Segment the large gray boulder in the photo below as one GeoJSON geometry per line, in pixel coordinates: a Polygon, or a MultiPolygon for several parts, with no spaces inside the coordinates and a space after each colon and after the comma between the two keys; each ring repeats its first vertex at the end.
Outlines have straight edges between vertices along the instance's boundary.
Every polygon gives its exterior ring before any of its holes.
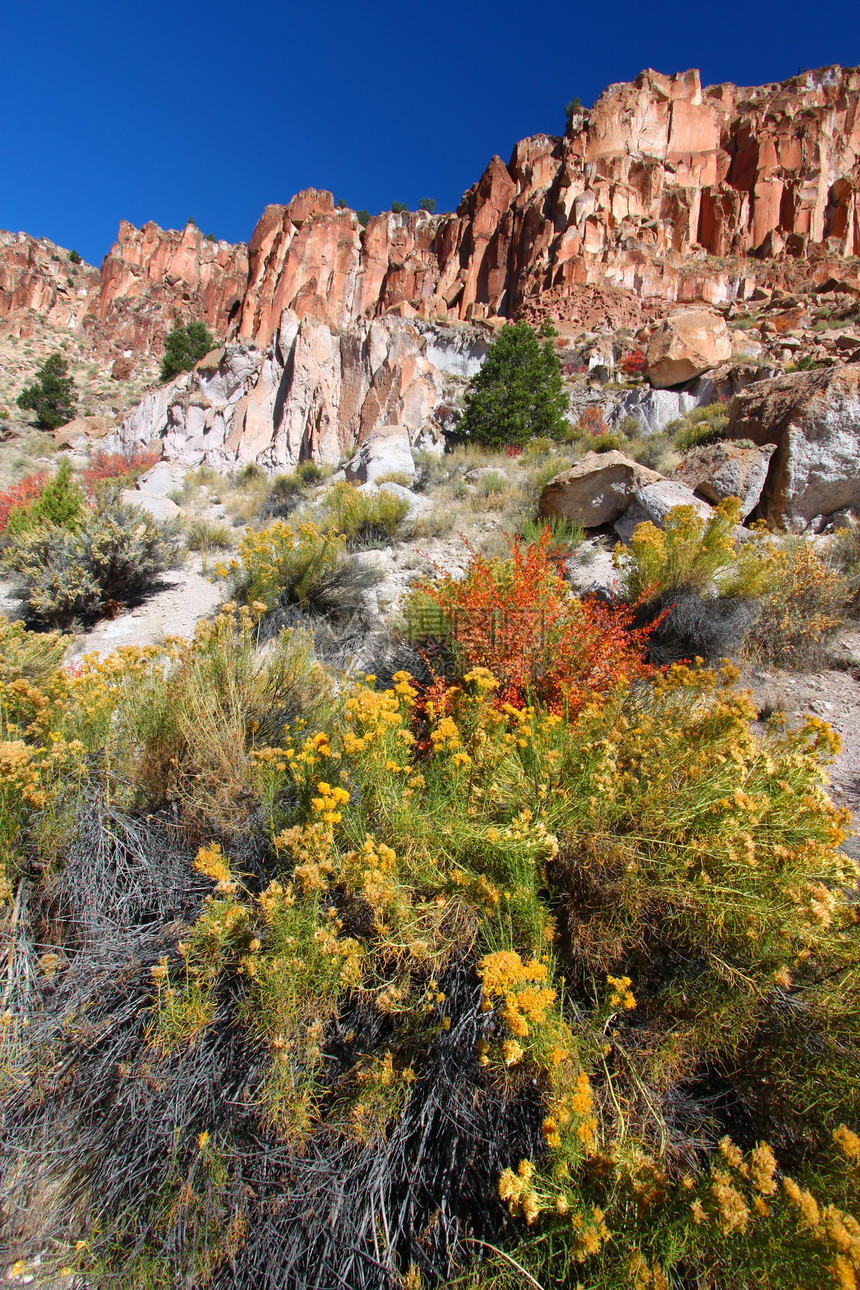
{"type": "Polygon", "coordinates": [[[407,428],[402,425],[386,425],[378,428],[365,440],[344,468],[347,479],[361,483],[375,483],[381,476],[396,473],[414,479],[416,471],[407,428]]]}
{"type": "Polygon", "coordinates": [[[731,439],[747,439],[760,446],[774,446],[758,512],[771,523],[803,527],[817,517],[860,506],[860,363],[839,367],[794,373],[759,382],[734,396],[727,434],[731,439]]]}
{"type": "Polygon", "coordinates": [[[588,452],[573,466],[547,483],[542,492],[539,503],[539,513],[546,518],[559,517],[587,528],[596,528],[613,522],[627,509],[636,489],[662,479],[660,475],[616,450],[605,453],[588,452]]]}
{"type": "Polygon", "coordinates": [[[698,447],[688,454],[675,473],[675,479],[696,491],[698,495],[714,505],[729,497],[737,497],[741,504],[740,516],[744,520],[758,504],[767,475],[770,460],[775,450],[775,445],[756,446],[748,442],[723,442],[698,447]]]}

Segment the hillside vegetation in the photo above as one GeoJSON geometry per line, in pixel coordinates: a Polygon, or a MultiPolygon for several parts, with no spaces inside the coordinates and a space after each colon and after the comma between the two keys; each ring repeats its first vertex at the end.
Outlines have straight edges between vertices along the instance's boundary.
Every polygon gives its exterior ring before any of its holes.
{"type": "Polygon", "coordinates": [[[817,717],[792,730],[775,720],[760,735],[734,669],[648,663],[648,629],[634,631],[630,611],[576,598],[561,577],[549,532],[498,557],[473,556],[464,580],[419,583],[404,612],[421,653],[399,644],[383,676],[337,677],[315,657],[313,637],[298,627],[274,632],[272,587],[325,580],[347,559],[343,542],[306,529],[277,548],[249,535],[231,574],[240,596],[187,642],[172,642],[63,668],[61,638],[0,623],[0,845],[12,937],[2,988],[1,1064],[4,1239],[18,1250],[49,1250],[51,1272],[87,1286],[612,1287],[854,1287],[860,1267],[860,1152],[856,1072],[860,1048],[855,866],[840,849],[849,823],[825,793],[835,736],[817,717]]]}

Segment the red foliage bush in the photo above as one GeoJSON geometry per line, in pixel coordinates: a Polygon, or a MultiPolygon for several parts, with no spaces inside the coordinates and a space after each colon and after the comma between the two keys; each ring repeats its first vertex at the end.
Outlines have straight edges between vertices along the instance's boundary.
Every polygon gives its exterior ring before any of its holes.
{"type": "Polygon", "coordinates": [[[579,419],[578,426],[582,431],[593,437],[606,433],[608,428],[605,422],[602,407],[589,407],[584,410],[579,419]]]}
{"type": "Polygon", "coordinates": [[[160,446],[151,446],[146,448],[136,447],[130,450],[112,453],[100,451],[91,454],[89,461],[81,474],[81,482],[88,491],[99,481],[127,476],[135,477],[151,467],[159,460],[161,453],[160,446]]]}
{"type": "Polygon", "coordinates": [[[620,367],[623,373],[628,376],[640,375],[645,369],[647,365],[646,357],[642,350],[635,349],[624,356],[620,362],[620,367]]]}
{"type": "Polygon", "coordinates": [[[8,523],[9,513],[13,508],[37,499],[48,479],[48,475],[43,472],[26,476],[5,491],[0,493],[0,533],[5,532],[8,523]]]}
{"type": "Polygon", "coordinates": [[[512,444],[508,444],[505,449],[506,455],[511,458],[515,458],[520,456],[522,452],[522,448],[520,445],[512,444]]]}
{"type": "Polygon", "coordinates": [[[511,560],[488,560],[475,552],[462,580],[448,576],[420,588],[443,612],[451,641],[463,670],[480,665],[489,669],[501,683],[496,702],[519,705],[536,698],[555,711],[575,715],[589,699],[599,699],[622,681],[648,676],[652,672],[643,655],[650,628],[631,630],[632,610],[625,606],[610,606],[594,600],[577,598],[563,579],[549,529],[530,545],[511,540],[511,560]]]}

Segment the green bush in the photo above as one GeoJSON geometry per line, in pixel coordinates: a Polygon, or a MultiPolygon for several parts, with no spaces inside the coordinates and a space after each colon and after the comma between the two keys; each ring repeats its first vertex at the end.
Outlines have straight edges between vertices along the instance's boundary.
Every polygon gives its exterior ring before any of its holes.
{"type": "Polygon", "coordinates": [[[191,370],[199,360],[214,348],[215,341],[203,322],[190,320],[187,324],[176,326],[166,337],[160,372],[160,381],[168,381],[183,372],[191,370]]]}
{"type": "Polygon", "coordinates": [[[582,526],[563,517],[554,516],[547,518],[526,518],[520,526],[520,535],[524,543],[528,545],[539,542],[544,531],[548,529],[550,533],[550,545],[554,550],[573,551],[582,541],[586,532],[582,526]]]}
{"type": "Polygon", "coordinates": [[[419,200],[419,209],[432,214],[436,212],[436,199],[424,197],[419,200]]]}
{"type": "Polygon", "coordinates": [[[326,468],[311,460],[299,463],[296,473],[304,486],[310,487],[318,484],[322,482],[326,479],[328,472],[326,468]]]}
{"type": "Polygon", "coordinates": [[[503,326],[478,373],[471,380],[465,400],[465,412],[458,429],[461,433],[491,447],[524,446],[528,440],[540,436],[560,438],[568,427],[564,414],[567,407],[557,353],[548,334],[542,342],[529,325],[522,322],[503,326]]]}
{"type": "Polygon", "coordinates": [[[349,483],[338,483],[326,493],[323,504],[330,530],[346,537],[348,547],[353,548],[383,545],[392,538],[409,511],[408,501],[383,488],[377,493],[365,494],[349,483]]]}
{"type": "Polygon", "coordinates": [[[37,383],[24,389],[17,399],[18,406],[36,413],[37,424],[42,428],[52,430],[64,425],[74,418],[76,411],[75,388],[73,378],[68,375],[68,363],[61,353],[55,352],[47,358],[37,373],[37,383]]]}
{"type": "Polygon", "coordinates": [[[152,588],[159,574],[180,564],[181,538],[178,525],[160,525],[136,508],[114,502],[83,509],[75,529],[46,525],[26,530],[10,544],[3,558],[4,567],[17,577],[16,593],[22,604],[26,622],[39,627],[67,627],[77,619],[89,621],[116,611],[117,606],[130,604],[152,588]]]}
{"type": "Polygon", "coordinates": [[[82,491],[72,480],[72,470],[69,461],[63,461],[54,477],[45,484],[35,500],[23,503],[10,509],[7,522],[6,532],[8,539],[15,539],[32,530],[47,525],[70,529],[75,528],[79,522],[84,509],[84,497],[82,491]]]}
{"type": "Polygon", "coordinates": [[[364,207],[356,212],[357,220],[362,227],[366,227],[369,223],[370,217],[369,211],[364,207]]]}
{"type": "Polygon", "coordinates": [[[666,433],[672,436],[678,451],[684,453],[697,446],[716,442],[724,436],[729,420],[729,408],[725,405],[717,402],[712,404],[694,409],[684,417],[673,420],[665,428],[666,433]]]}
{"type": "Polygon", "coordinates": [[[73,265],[80,265],[82,262],[82,258],[76,249],[72,249],[69,253],[68,259],[73,265]]]}

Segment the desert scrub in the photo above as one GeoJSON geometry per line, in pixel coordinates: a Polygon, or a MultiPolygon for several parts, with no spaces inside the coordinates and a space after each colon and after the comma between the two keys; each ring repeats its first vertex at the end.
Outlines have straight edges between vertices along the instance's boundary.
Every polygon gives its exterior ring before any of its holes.
{"type": "Polygon", "coordinates": [[[268,613],[293,604],[314,614],[342,617],[359,612],[363,606],[365,592],[379,581],[378,571],[357,562],[347,553],[345,535],[324,531],[311,522],[299,524],[294,530],[286,521],[277,521],[259,532],[248,531],[240,542],[237,558],[216,568],[216,574],[229,582],[234,593],[248,604],[260,603],[268,613]]]}
{"type": "Polygon", "coordinates": [[[701,591],[713,586],[720,595],[757,595],[767,586],[770,578],[769,547],[765,538],[740,545],[735,532],[739,517],[739,501],[733,498],[722,501],[706,519],[692,506],[678,506],[669,511],[662,529],[647,521],[637,526],[627,547],[617,543],[614,552],[614,561],[621,575],[621,593],[628,602],[651,598],[686,587],[701,591]]]}
{"type": "Polygon", "coordinates": [[[761,611],[755,626],[746,643],[746,652],[753,660],[785,667],[806,668],[818,665],[826,658],[829,646],[845,622],[847,608],[851,599],[851,585],[827,553],[820,551],[809,537],[801,535],[788,537],[769,545],[766,557],[768,573],[768,589],[761,599],[761,611]]]}
{"type": "Polygon", "coordinates": [[[675,507],[667,515],[663,531],[649,522],[638,525],[627,549],[618,543],[613,556],[621,574],[621,595],[639,606],[641,619],[663,613],[669,616],[656,629],[654,641],[674,635],[691,647],[688,653],[708,653],[706,637],[721,642],[723,653],[742,654],[755,661],[791,667],[811,667],[826,657],[828,646],[843,624],[851,593],[850,583],[839,570],[837,557],[805,536],[771,535],[764,526],[756,526],[744,541],[737,541],[738,500],[726,499],[704,520],[693,507],[675,507]],[[726,614],[720,605],[749,606],[748,613],[726,614]],[[734,640],[722,633],[736,625],[734,640]]]}
{"type": "Polygon", "coordinates": [[[344,536],[349,550],[383,545],[394,537],[408,513],[408,500],[382,487],[377,492],[365,493],[351,483],[339,483],[332,486],[323,497],[322,509],[325,516],[324,525],[327,531],[344,536]]]}
{"type": "Polygon", "coordinates": [[[665,433],[673,439],[675,447],[682,454],[689,451],[694,447],[715,442],[723,437],[727,428],[729,419],[729,410],[727,406],[719,402],[695,408],[685,416],[670,421],[665,428],[665,433]]]}
{"type": "MultiPolygon", "coordinates": [[[[858,1023],[856,917],[847,893],[857,869],[838,849],[845,821],[823,793],[824,765],[836,742],[823,723],[753,735],[749,699],[734,690],[734,674],[674,667],[644,686],[613,685],[570,722],[542,707],[499,703],[498,679],[476,667],[428,706],[403,672],[384,693],[359,680],[292,721],[271,721],[249,744],[269,847],[237,860],[247,822],[229,843],[206,832],[184,861],[189,882],[203,880],[211,898],[160,939],[136,937],[82,1017],[30,999],[31,1047],[5,1107],[3,1148],[28,1165],[7,1170],[4,1182],[23,1204],[61,1159],[64,1179],[38,1213],[41,1237],[71,1231],[78,1270],[136,1285],[147,1266],[161,1283],[250,1283],[273,1263],[284,1283],[317,1284],[321,1268],[348,1268],[350,1285],[379,1286],[379,1267],[454,1283],[473,1259],[475,1239],[500,1250],[497,1268],[476,1268],[472,1284],[492,1284],[515,1264],[546,1286],[568,1286],[575,1277],[620,1290],[632,1277],[704,1276],[718,1262],[733,1285],[752,1272],[776,1290],[837,1284],[855,1250],[858,1023]],[[453,1217],[429,1248],[421,1235],[441,1207],[453,1217]],[[47,1048],[60,1054],[60,1075],[39,1074],[47,1048]],[[92,1114],[111,1089],[109,1115],[92,1114]],[[67,1166],[97,1158],[97,1171],[67,1166]]],[[[164,686],[177,669],[133,656],[55,682],[66,707],[96,707],[95,725],[62,715],[50,690],[39,730],[74,721],[97,759],[87,773],[112,775],[112,794],[138,775],[103,738],[142,712],[147,685],[164,686]]],[[[185,647],[188,666],[229,694],[232,654],[255,631],[248,614],[185,647]]],[[[185,689],[176,689],[161,711],[186,709],[185,689]]],[[[220,774],[206,755],[190,776],[220,774]]],[[[147,741],[130,728],[130,750],[147,741]]]]}
{"type": "Polygon", "coordinates": [[[19,534],[11,538],[3,557],[3,565],[14,577],[27,624],[45,627],[65,627],[77,620],[91,621],[106,614],[113,615],[119,606],[133,603],[152,588],[161,573],[181,563],[181,539],[177,524],[160,524],[136,508],[115,502],[83,508],[76,516],[74,527],[50,523],[28,526],[19,534]]]}

